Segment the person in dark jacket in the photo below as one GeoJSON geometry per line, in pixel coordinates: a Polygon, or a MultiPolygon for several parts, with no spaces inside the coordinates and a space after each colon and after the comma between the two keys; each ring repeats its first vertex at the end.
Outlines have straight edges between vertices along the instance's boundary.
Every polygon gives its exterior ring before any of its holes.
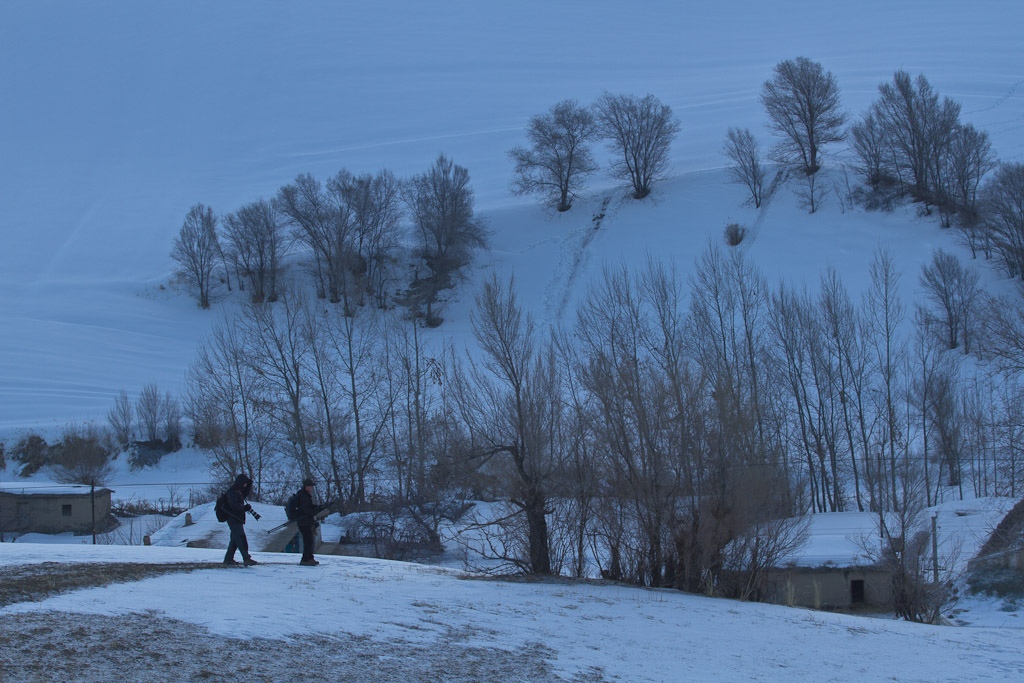
{"type": "Polygon", "coordinates": [[[302,557],[299,565],[308,566],[315,566],[320,563],[313,556],[314,544],[314,530],[317,523],[316,514],[322,510],[323,506],[316,505],[313,500],[313,493],[315,486],[315,481],[311,479],[304,479],[302,488],[298,493],[298,499],[297,503],[298,513],[296,520],[302,539],[302,557]]]}
{"type": "Polygon", "coordinates": [[[258,562],[251,557],[244,528],[246,512],[250,512],[257,519],[259,518],[246,500],[252,489],[252,481],[246,474],[239,474],[231,487],[226,493],[225,506],[230,534],[230,539],[223,564],[232,565],[240,564],[234,559],[236,549],[241,551],[242,563],[246,566],[254,565],[258,562]]]}

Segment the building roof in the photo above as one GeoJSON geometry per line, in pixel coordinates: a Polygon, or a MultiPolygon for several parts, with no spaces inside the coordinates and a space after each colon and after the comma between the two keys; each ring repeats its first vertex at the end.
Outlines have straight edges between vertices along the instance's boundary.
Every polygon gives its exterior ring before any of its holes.
{"type": "MultiPolygon", "coordinates": [[[[92,487],[85,485],[31,485],[7,483],[0,483],[0,494],[19,495],[32,496],[30,495],[47,496],[61,495],[72,496],[90,495],[92,487]]],[[[103,487],[96,487],[94,492],[113,492],[110,488],[103,487]]]]}

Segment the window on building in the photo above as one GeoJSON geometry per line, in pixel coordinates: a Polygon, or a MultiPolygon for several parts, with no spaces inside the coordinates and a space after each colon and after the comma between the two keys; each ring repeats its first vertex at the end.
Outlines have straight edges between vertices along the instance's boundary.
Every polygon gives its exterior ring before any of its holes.
{"type": "Polygon", "coordinates": [[[65,517],[72,517],[72,504],[62,504],[62,515],[65,517]]]}

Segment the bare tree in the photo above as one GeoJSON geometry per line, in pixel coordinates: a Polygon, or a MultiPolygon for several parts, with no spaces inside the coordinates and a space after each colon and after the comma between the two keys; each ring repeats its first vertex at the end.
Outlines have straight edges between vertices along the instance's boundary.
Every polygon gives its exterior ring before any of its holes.
{"type": "Polygon", "coordinates": [[[893,164],[889,142],[880,122],[870,111],[861,120],[850,127],[849,135],[851,147],[859,162],[853,167],[862,177],[865,183],[874,191],[895,183],[898,170],[893,164]]]}
{"type": "Polygon", "coordinates": [[[970,124],[957,126],[947,158],[943,176],[946,186],[944,193],[950,200],[950,210],[959,214],[960,226],[964,231],[975,228],[978,221],[978,195],[979,187],[984,177],[998,166],[992,149],[988,134],[975,128],[970,124]]]}
{"type": "Polygon", "coordinates": [[[313,476],[306,408],[310,394],[309,379],[306,363],[309,352],[309,339],[303,332],[303,316],[308,312],[301,295],[290,293],[282,297],[281,304],[247,304],[238,323],[244,336],[244,346],[247,352],[242,358],[261,379],[263,397],[272,405],[272,414],[280,429],[286,436],[291,452],[303,477],[313,476]]]}
{"type": "Polygon", "coordinates": [[[400,224],[403,214],[401,200],[401,184],[391,171],[384,170],[374,175],[368,174],[356,175],[343,171],[331,180],[331,184],[350,210],[354,229],[353,246],[358,261],[354,264],[354,275],[363,282],[362,289],[374,297],[378,306],[385,306],[389,262],[394,259],[400,240],[400,224]]]}
{"type": "Polygon", "coordinates": [[[136,418],[147,441],[155,441],[159,438],[161,418],[162,400],[156,384],[146,384],[139,393],[136,403],[136,418]]]}
{"type": "Polygon", "coordinates": [[[771,571],[782,565],[785,560],[807,543],[810,524],[809,516],[769,520],[756,519],[732,540],[726,549],[723,567],[726,571],[720,590],[725,595],[742,600],[765,600],[771,571]]]}
{"type": "Polygon", "coordinates": [[[872,105],[871,113],[881,130],[889,153],[893,156],[893,164],[901,183],[915,199],[932,202],[938,199],[941,188],[942,166],[956,132],[961,107],[947,97],[941,100],[923,74],[914,79],[904,70],[896,71],[892,83],[884,83],[879,86],[879,97],[872,105]]]}
{"type": "Polygon", "coordinates": [[[317,279],[319,296],[333,303],[341,302],[347,294],[348,267],[352,252],[353,229],[351,212],[331,188],[337,188],[337,184],[328,183],[327,189],[310,174],[302,174],[296,178],[295,182],[280,189],[277,198],[281,210],[287,217],[294,229],[296,238],[309,249],[314,258],[313,269],[317,279]]]}
{"type": "Polygon", "coordinates": [[[366,312],[357,309],[351,316],[326,313],[321,336],[333,359],[333,376],[324,380],[317,372],[318,385],[322,387],[332,383],[338,402],[337,411],[346,421],[347,459],[344,470],[346,476],[347,498],[355,504],[364,504],[369,496],[368,479],[382,459],[383,437],[389,415],[393,408],[389,393],[385,390],[387,377],[381,366],[379,330],[375,320],[366,312]]]}
{"type": "Polygon", "coordinates": [[[945,332],[944,338],[947,348],[955,350],[962,342],[965,354],[970,352],[974,323],[974,309],[979,297],[979,274],[972,269],[965,268],[954,254],[938,249],[933,252],[932,262],[923,266],[920,278],[920,283],[927,297],[934,307],[933,313],[945,332]]]}
{"type": "Polygon", "coordinates": [[[278,277],[287,248],[283,217],[279,214],[277,201],[261,200],[244,205],[234,213],[225,215],[222,221],[225,238],[243,276],[248,278],[250,285],[250,297],[253,302],[276,301],[278,297],[278,277]]]}
{"type": "Polygon", "coordinates": [[[249,362],[250,355],[240,330],[233,320],[223,320],[215,325],[210,335],[200,343],[197,357],[189,367],[186,376],[186,412],[194,430],[193,439],[211,454],[211,469],[217,479],[229,479],[239,472],[251,472],[257,490],[263,490],[265,479],[275,479],[279,468],[276,458],[279,428],[271,419],[274,404],[267,397],[259,369],[249,362]]]}
{"type": "Polygon", "coordinates": [[[483,353],[481,364],[468,360],[468,370],[456,374],[461,419],[471,436],[474,455],[481,463],[501,455],[508,457],[511,504],[517,512],[513,517],[522,519],[519,537],[526,552],[520,559],[504,554],[504,559],[516,562],[523,570],[536,574],[548,574],[552,570],[547,516],[553,476],[557,470],[561,448],[559,440],[562,410],[559,376],[552,347],[538,348],[533,320],[521,309],[514,292],[514,280],[503,284],[494,275],[478,294],[472,320],[474,333],[483,353]]]}
{"type": "Polygon", "coordinates": [[[170,392],[166,392],[161,407],[161,413],[163,424],[163,430],[167,447],[173,451],[181,448],[182,444],[182,412],[180,403],[170,392]]]}
{"type": "Polygon", "coordinates": [[[708,565],[676,547],[694,545],[680,540],[703,530],[703,520],[694,511],[694,505],[712,492],[702,488],[707,470],[703,452],[691,429],[696,429],[691,392],[705,393],[708,387],[690,377],[687,364],[682,286],[675,272],[650,260],[642,273],[632,277],[625,268],[608,269],[581,306],[573,334],[581,345],[573,364],[589,410],[585,417],[594,440],[593,468],[600,475],[595,530],[603,543],[602,573],[607,576],[653,586],[677,585],[695,588],[694,578],[708,565]]]}
{"type": "Polygon", "coordinates": [[[761,151],[756,139],[749,129],[730,128],[727,132],[727,139],[722,152],[734,163],[728,169],[728,173],[734,182],[745,185],[750,195],[749,201],[753,203],[756,208],[760,208],[763,202],[767,199],[765,183],[768,171],[761,157],[761,151]]]}
{"type": "Polygon", "coordinates": [[[429,275],[414,283],[418,301],[425,306],[428,324],[438,324],[433,315],[433,307],[440,292],[453,286],[456,275],[470,263],[474,250],[484,248],[487,243],[486,229],[482,221],[474,217],[474,197],[468,170],[442,154],[427,172],[413,177],[406,185],[405,198],[412,214],[417,240],[417,252],[429,271],[429,275]]]}
{"type": "Polygon", "coordinates": [[[804,468],[811,495],[811,510],[822,511],[827,509],[826,501],[829,488],[821,459],[826,452],[818,417],[821,413],[818,391],[818,379],[816,350],[822,346],[822,332],[814,314],[814,304],[808,291],[796,292],[781,282],[773,298],[769,326],[783,373],[782,379],[791,397],[787,404],[795,422],[791,439],[794,444],[794,452],[802,454],[805,462],[804,468]]]}
{"type": "Polygon", "coordinates": [[[818,306],[822,330],[822,351],[827,360],[824,364],[827,392],[834,398],[830,408],[841,415],[843,439],[837,439],[835,449],[830,449],[836,458],[842,449],[848,454],[849,470],[840,467],[838,463],[833,462],[834,478],[837,483],[836,498],[840,499],[839,488],[849,489],[844,480],[847,472],[852,476],[852,487],[859,511],[865,510],[861,492],[861,463],[869,462],[870,438],[868,432],[867,397],[868,369],[867,350],[863,343],[862,326],[856,310],[837,272],[830,267],[823,276],[818,306]]]}
{"type": "Polygon", "coordinates": [[[393,318],[384,322],[381,351],[387,393],[393,397],[394,408],[388,416],[387,424],[397,478],[399,497],[409,500],[424,500],[432,487],[428,479],[428,453],[431,438],[430,417],[432,398],[429,388],[439,378],[440,366],[437,360],[429,355],[418,320],[411,314],[401,319],[393,318]]]}
{"type": "Polygon", "coordinates": [[[597,122],[591,111],[572,100],[565,100],[553,106],[549,112],[531,118],[527,128],[527,137],[531,147],[516,146],[508,153],[515,166],[511,189],[517,194],[536,194],[541,196],[544,203],[553,206],[560,212],[569,210],[588,177],[598,169],[592,157],[589,144],[598,134],[597,122]]]}
{"type": "Polygon", "coordinates": [[[200,203],[191,207],[172,247],[171,256],[179,265],[179,274],[198,290],[199,305],[204,309],[209,309],[215,268],[220,250],[216,232],[217,220],[212,209],[200,203]]]}
{"type": "Polygon", "coordinates": [[[672,109],[653,95],[648,94],[641,98],[631,95],[616,95],[606,92],[598,100],[594,106],[599,134],[610,140],[609,146],[616,159],[611,165],[610,172],[613,177],[629,181],[633,189],[633,198],[642,199],[650,194],[653,182],[662,179],[668,168],[670,145],[681,128],[680,122],[673,116],[672,109]]]}
{"type": "Polygon", "coordinates": [[[838,84],[832,73],[825,71],[821,64],[802,57],[781,62],[774,67],[774,77],[763,84],[761,100],[769,117],[769,127],[782,138],[774,153],[782,163],[799,168],[806,176],[812,176],[820,169],[821,151],[825,145],[843,140],[846,116],[841,107],[838,84]]]}
{"type": "Polygon", "coordinates": [[[115,403],[107,415],[108,421],[119,446],[124,449],[130,445],[133,434],[133,421],[134,411],[129,397],[126,391],[122,388],[115,399],[115,403]]]}
{"type": "Polygon", "coordinates": [[[984,226],[1008,275],[1012,277],[1024,277],[1024,163],[1003,163],[997,170],[993,178],[988,181],[982,191],[983,213],[984,226]]]}
{"type": "Polygon", "coordinates": [[[1001,372],[1018,378],[1024,371],[1024,309],[1019,296],[1002,295],[993,297],[983,296],[981,305],[983,326],[981,355],[995,364],[1001,372]]]}
{"type": "Polygon", "coordinates": [[[959,489],[961,499],[963,499],[962,464],[964,452],[964,418],[962,409],[959,365],[954,355],[947,354],[940,357],[929,376],[929,383],[925,405],[928,424],[931,432],[935,436],[934,451],[947,472],[946,484],[959,489]]]}
{"type": "Polygon", "coordinates": [[[880,418],[878,463],[876,469],[877,486],[872,488],[874,509],[893,509],[899,500],[900,458],[908,441],[899,405],[902,388],[902,371],[906,358],[905,346],[898,333],[905,318],[905,310],[899,295],[900,274],[896,269],[892,253],[881,249],[875,255],[869,267],[871,283],[864,302],[866,331],[874,354],[874,366],[876,370],[880,418]]]}
{"type": "Polygon", "coordinates": [[[54,466],[54,478],[61,483],[67,483],[91,485],[105,485],[113,474],[113,468],[109,461],[110,453],[103,445],[102,435],[95,425],[78,426],[70,425],[64,429],[63,437],[59,445],[54,446],[55,452],[52,456],[54,466]]]}

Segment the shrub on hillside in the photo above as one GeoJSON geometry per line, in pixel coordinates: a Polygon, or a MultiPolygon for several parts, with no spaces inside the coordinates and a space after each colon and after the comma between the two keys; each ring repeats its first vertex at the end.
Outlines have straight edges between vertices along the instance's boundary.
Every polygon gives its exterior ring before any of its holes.
{"type": "Polygon", "coordinates": [[[132,470],[137,470],[157,465],[164,455],[178,450],[181,446],[180,441],[155,439],[150,441],[137,441],[132,444],[129,453],[129,464],[132,470]]]}
{"type": "Polygon", "coordinates": [[[30,434],[18,440],[11,452],[12,460],[22,463],[22,467],[17,476],[29,477],[49,462],[49,446],[44,438],[37,434],[30,434]]]}
{"type": "Polygon", "coordinates": [[[743,240],[747,233],[746,227],[737,223],[729,223],[724,230],[724,235],[727,245],[732,246],[738,246],[743,240]]]}
{"type": "Polygon", "coordinates": [[[54,478],[59,482],[73,484],[92,484],[101,485],[108,481],[112,473],[110,458],[112,451],[104,434],[95,426],[89,425],[84,427],[70,426],[66,428],[62,441],[52,446],[49,458],[54,468],[54,478]]]}

